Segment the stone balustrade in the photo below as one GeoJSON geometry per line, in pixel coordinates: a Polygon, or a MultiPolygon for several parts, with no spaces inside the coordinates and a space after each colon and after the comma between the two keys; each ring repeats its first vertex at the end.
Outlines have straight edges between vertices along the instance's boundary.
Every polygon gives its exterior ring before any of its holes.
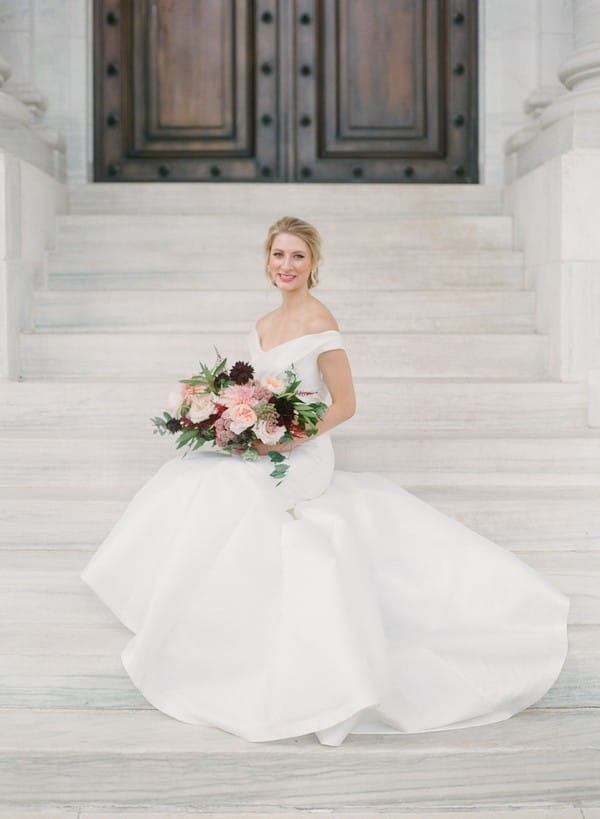
{"type": "Polygon", "coordinates": [[[14,84],[10,83],[11,71],[10,66],[0,53],[0,151],[4,151],[30,163],[58,179],[64,179],[64,160],[66,145],[63,137],[44,123],[44,113],[46,109],[46,102],[42,94],[31,84],[14,84]]]}

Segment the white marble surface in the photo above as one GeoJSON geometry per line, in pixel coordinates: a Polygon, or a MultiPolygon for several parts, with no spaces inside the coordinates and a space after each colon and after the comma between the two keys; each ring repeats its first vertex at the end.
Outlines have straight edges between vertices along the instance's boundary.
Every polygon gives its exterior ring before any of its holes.
{"type": "Polygon", "coordinates": [[[539,47],[539,71],[538,75],[540,84],[557,85],[557,69],[564,61],[572,50],[573,44],[573,38],[571,33],[544,33],[540,36],[539,47]]]}
{"type": "Polygon", "coordinates": [[[51,175],[29,163],[7,153],[0,153],[0,253],[4,258],[0,263],[0,313],[3,319],[0,323],[0,377],[16,377],[19,370],[18,334],[20,330],[31,327],[32,294],[35,285],[41,285],[44,254],[51,244],[54,233],[56,210],[65,207],[65,187],[51,175]]]}
{"type": "Polygon", "coordinates": [[[88,175],[89,151],[87,143],[91,105],[91,32],[89,26],[92,0],[38,0],[34,3],[29,0],[4,0],[0,6],[0,49],[13,68],[13,83],[28,82],[36,86],[48,100],[48,111],[44,121],[48,127],[53,128],[68,138],[67,160],[70,178],[77,181],[85,181],[88,175]]]}
{"type": "Polygon", "coordinates": [[[478,728],[397,736],[350,736],[339,749],[319,747],[313,735],[270,743],[248,743],[216,729],[185,725],[154,711],[107,713],[95,711],[4,711],[6,731],[0,746],[0,766],[5,777],[3,804],[60,806],[96,809],[109,803],[120,808],[163,810],[285,810],[333,809],[375,812],[396,810],[507,809],[516,805],[532,808],[598,804],[600,793],[597,779],[599,716],[594,709],[554,710],[531,709],[503,722],[478,728]]]}
{"type": "MultiPolygon", "coordinates": [[[[595,192],[600,182],[600,150],[581,148],[553,158],[520,177],[512,184],[509,197],[514,214],[517,242],[525,254],[526,285],[536,289],[538,326],[550,338],[550,370],[566,380],[586,381],[588,369],[600,367],[600,336],[598,331],[600,310],[600,236],[597,228],[600,210],[595,192]]],[[[565,129],[567,125],[557,123],[555,127],[565,129]]],[[[547,129],[545,135],[549,137],[552,129],[547,129]]]]}
{"type": "Polygon", "coordinates": [[[589,403],[588,414],[588,423],[593,427],[600,427],[600,369],[593,369],[588,372],[589,403]]]}
{"type": "MultiPolygon", "coordinates": [[[[356,207],[356,187],[351,192],[347,185],[340,183],[309,185],[298,183],[281,184],[213,183],[129,183],[122,185],[99,183],[69,186],[69,205],[75,218],[86,215],[130,215],[169,216],[190,215],[198,217],[210,214],[227,216],[243,207],[245,214],[263,214],[265,224],[281,215],[282,206],[294,202],[295,213],[305,212],[318,225],[324,217],[338,216],[342,219],[360,222],[364,219],[363,210],[356,207]]],[[[439,214],[462,215],[500,215],[504,213],[504,187],[496,185],[433,184],[421,185],[399,185],[366,183],[360,185],[360,202],[371,216],[401,217],[413,215],[428,216],[439,214]]]]}
{"type": "Polygon", "coordinates": [[[32,58],[32,37],[29,30],[15,29],[7,31],[0,29],[0,51],[4,59],[9,63],[11,70],[11,77],[7,84],[7,88],[10,83],[22,83],[31,82],[32,78],[31,66],[32,58]]]}
{"type": "MultiPolygon", "coordinates": [[[[439,431],[527,431],[533,429],[551,434],[586,427],[587,391],[585,384],[544,381],[491,381],[466,379],[432,380],[423,379],[395,381],[391,379],[356,378],[357,412],[345,425],[347,429],[367,431],[372,428],[372,404],[386,407],[385,418],[380,420],[377,428],[384,434],[425,433],[439,431]]],[[[86,381],[45,382],[43,386],[45,403],[44,424],[45,429],[68,426],[70,430],[86,429],[97,434],[106,429],[119,429],[133,436],[144,437],[147,431],[146,424],[149,413],[159,410],[172,386],[169,380],[138,381],[106,380],[86,381]]],[[[36,381],[0,382],[0,427],[6,432],[40,425],[38,402],[40,386],[36,381]]]]}
{"type": "MultiPolygon", "coordinates": [[[[149,249],[137,246],[120,246],[88,247],[85,251],[73,252],[56,251],[48,255],[47,266],[49,283],[53,289],[176,290],[270,290],[260,265],[261,253],[259,241],[253,241],[251,247],[241,249],[226,247],[220,252],[211,252],[206,248],[200,253],[187,253],[183,247],[178,250],[149,249]]],[[[513,250],[437,250],[412,248],[381,251],[367,263],[353,252],[340,252],[326,257],[320,269],[321,284],[328,289],[443,290],[447,289],[492,290],[519,289],[523,288],[523,254],[513,250]]]]}
{"type": "MultiPolygon", "coordinates": [[[[600,486],[600,435],[573,433],[551,437],[521,434],[514,432],[476,437],[464,432],[441,434],[407,433],[406,437],[378,435],[369,435],[369,447],[364,446],[364,432],[356,428],[352,431],[341,432],[333,436],[337,467],[343,470],[393,472],[400,483],[425,486],[450,485],[456,480],[471,484],[533,486],[600,486]]],[[[94,475],[94,485],[99,488],[133,488],[175,453],[173,439],[153,436],[149,427],[144,437],[134,437],[116,429],[95,435],[87,429],[73,430],[68,444],[53,429],[35,432],[26,427],[0,436],[0,485],[16,487],[46,486],[76,488],[94,475]]]]}
{"type": "Polygon", "coordinates": [[[570,379],[585,381],[589,370],[600,368],[600,253],[597,262],[572,262],[564,266],[563,276],[564,288],[563,316],[564,330],[564,371],[570,379]]]}
{"type": "MultiPolygon", "coordinates": [[[[522,111],[522,104],[535,83],[537,68],[537,44],[535,36],[527,38],[516,38],[512,34],[505,39],[498,37],[487,42],[485,58],[488,64],[494,67],[486,73],[485,97],[486,103],[486,113],[505,114],[522,111]],[[510,60],[506,57],[510,49],[510,60]]],[[[496,2],[494,6],[501,7],[505,4],[496,2]]],[[[522,7],[531,5],[523,2],[522,7]]]]}
{"type": "MultiPolygon", "coordinates": [[[[92,370],[106,377],[163,377],[176,379],[181,372],[193,371],[199,360],[213,360],[215,343],[225,357],[246,349],[246,334],[156,333],[83,333],[49,332],[23,333],[21,337],[22,373],[26,378],[85,377],[92,370]]],[[[355,376],[426,377],[463,377],[536,379],[546,376],[547,340],[543,335],[513,333],[485,334],[485,338],[478,338],[476,334],[452,333],[405,333],[374,334],[346,333],[345,339],[355,376]]]]}
{"type": "MultiPolygon", "coordinates": [[[[492,810],[446,811],[429,810],[425,812],[413,809],[406,811],[390,810],[371,812],[351,812],[325,809],[306,809],[300,814],[298,810],[282,811],[277,809],[267,812],[256,812],[242,808],[234,813],[226,812],[179,812],[147,810],[142,811],[144,819],[192,819],[298,819],[299,815],[307,816],[311,819],[318,817],[325,819],[370,819],[380,815],[390,819],[460,819],[599,819],[600,811],[565,806],[560,808],[492,810]]],[[[43,813],[19,810],[14,813],[11,808],[10,819],[140,819],[140,812],[131,812],[125,808],[117,811],[93,810],[55,812],[51,810],[43,813]]],[[[0,804],[0,816],[6,816],[0,804]]]]}
{"type": "MultiPolygon", "coordinates": [[[[0,664],[3,680],[0,695],[0,708],[119,708],[148,710],[152,707],[130,681],[121,663],[120,654],[132,634],[121,625],[73,625],[66,623],[4,623],[0,628],[0,664]]],[[[596,672],[600,661],[600,625],[571,625],[569,629],[569,653],[564,666],[555,684],[532,708],[568,707],[600,707],[600,681],[596,672]]],[[[9,550],[1,549],[0,554],[0,573],[28,565],[53,572],[66,566],[81,571],[89,558],[89,553],[82,551],[57,551],[9,550]]],[[[516,553],[531,566],[541,565],[548,577],[552,575],[542,555],[516,553]]],[[[559,577],[561,586],[568,582],[559,577]]]]}
{"type": "Polygon", "coordinates": [[[30,27],[30,17],[32,0],[0,0],[0,30],[5,32],[28,31],[30,27]]]}
{"type": "MultiPolygon", "coordinates": [[[[593,550],[600,548],[600,522],[597,512],[600,501],[600,487],[485,486],[480,475],[478,486],[467,486],[454,482],[452,487],[425,487],[411,484],[403,486],[440,510],[487,537],[511,548],[528,550],[549,549],[557,550],[579,548],[593,550]]],[[[24,549],[63,548],[90,550],[100,543],[123,510],[131,495],[129,488],[110,487],[110,491],[83,486],[67,491],[47,484],[37,490],[26,488],[0,488],[0,535],[3,543],[24,549]]]]}
{"type": "MultiPolygon", "coordinates": [[[[406,811],[391,810],[364,813],[322,809],[307,809],[301,814],[311,818],[334,819],[374,819],[374,816],[384,816],[388,819],[423,819],[600,819],[600,810],[565,806],[560,808],[492,810],[446,811],[429,810],[425,812],[413,809],[406,811]]],[[[274,810],[267,813],[248,811],[242,808],[235,813],[225,812],[184,812],[185,819],[298,819],[299,812],[295,810],[289,811],[274,810]]],[[[116,811],[90,811],[86,810],[74,812],[69,811],[57,813],[53,811],[43,813],[43,819],[140,819],[140,813],[124,809],[116,811]]],[[[144,819],[181,819],[182,813],[148,811],[143,810],[144,819]]],[[[11,819],[42,819],[40,812],[20,811],[11,814],[11,819]]],[[[0,805],[0,815],[4,814],[0,805]]]]}
{"type": "Polygon", "coordinates": [[[559,204],[562,218],[562,257],[565,261],[582,262],[580,261],[600,262],[600,231],[598,227],[600,216],[600,205],[597,193],[600,188],[600,150],[590,150],[581,149],[571,152],[562,158],[561,169],[561,181],[562,197],[559,204]]]}
{"type": "Polygon", "coordinates": [[[541,30],[546,33],[562,33],[570,31],[573,25],[573,0],[539,0],[540,24],[541,30]]]}
{"type": "MultiPolygon", "coordinates": [[[[234,243],[236,250],[243,246],[256,248],[255,267],[262,268],[262,239],[267,225],[264,215],[251,212],[225,219],[219,214],[206,214],[201,216],[183,215],[177,217],[141,215],[74,215],[62,217],[57,221],[57,248],[74,253],[87,252],[99,247],[122,248],[128,252],[139,250],[196,254],[200,261],[205,254],[218,253],[220,247],[234,243]]],[[[373,247],[377,246],[377,252],[389,255],[402,250],[441,250],[448,252],[455,250],[512,250],[513,219],[505,215],[424,215],[399,216],[387,214],[368,223],[369,244],[365,246],[365,229],[364,216],[354,219],[344,219],[331,213],[319,220],[319,228],[328,256],[335,257],[338,253],[353,254],[368,266],[373,247]]]]}
{"type": "MultiPolygon", "coordinates": [[[[252,326],[255,318],[278,305],[277,294],[273,288],[266,291],[232,291],[215,290],[210,292],[158,291],[81,291],[37,292],[34,304],[35,326],[41,329],[68,327],[72,329],[144,329],[167,330],[174,328],[192,331],[202,325],[204,331],[235,330],[252,326]]],[[[329,291],[322,289],[319,297],[332,311],[345,331],[369,331],[373,321],[365,310],[365,304],[377,312],[379,331],[431,332],[436,330],[454,332],[526,332],[535,330],[535,296],[534,292],[516,291],[497,292],[407,291],[391,294],[385,291],[329,291]]]]}
{"type": "Polygon", "coordinates": [[[566,45],[562,38],[570,42],[572,23],[568,4],[562,0],[483,0],[480,4],[480,24],[483,28],[480,49],[480,72],[483,88],[480,97],[481,114],[480,118],[482,179],[486,182],[501,182],[504,178],[504,145],[509,136],[527,125],[528,118],[524,110],[524,102],[532,91],[551,78],[551,85],[556,81],[556,72],[566,45]]]}

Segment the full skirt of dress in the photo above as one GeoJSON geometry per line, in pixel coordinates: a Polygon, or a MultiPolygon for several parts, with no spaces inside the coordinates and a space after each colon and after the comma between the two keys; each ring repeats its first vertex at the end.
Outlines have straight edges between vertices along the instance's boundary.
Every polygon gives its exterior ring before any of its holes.
{"type": "Polygon", "coordinates": [[[139,491],[113,529],[80,576],[133,633],[121,656],[126,672],[151,705],[183,722],[215,726],[251,741],[273,740],[315,732],[321,744],[339,745],[349,733],[411,733],[479,725],[503,720],[539,700],[555,681],[566,659],[569,598],[511,552],[472,531],[376,473],[333,471],[333,449],[326,434],[293,451],[294,467],[279,487],[270,475],[267,458],[254,462],[203,451],[168,461],[139,491]],[[312,485],[312,497],[297,501],[294,480],[312,485]]]}

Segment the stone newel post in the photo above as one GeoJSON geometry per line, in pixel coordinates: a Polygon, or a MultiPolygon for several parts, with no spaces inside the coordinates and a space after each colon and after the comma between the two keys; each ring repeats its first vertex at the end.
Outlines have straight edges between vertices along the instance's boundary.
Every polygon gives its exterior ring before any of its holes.
{"type": "Polygon", "coordinates": [[[589,388],[589,422],[600,427],[600,230],[600,202],[597,197],[600,186],[600,0],[573,0],[574,49],[558,69],[558,76],[566,91],[540,110],[536,122],[512,137],[507,144],[508,196],[514,216],[518,243],[524,249],[527,281],[538,293],[538,328],[549,336],[552,372],[563,380],[588,382],[589,388]]]}

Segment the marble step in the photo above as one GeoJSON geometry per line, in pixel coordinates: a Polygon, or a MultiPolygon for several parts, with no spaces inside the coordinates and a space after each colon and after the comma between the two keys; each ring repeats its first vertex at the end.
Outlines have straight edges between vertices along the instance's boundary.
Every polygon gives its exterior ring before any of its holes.
{"type": "MultiPolygon", "coordinates": [[[[584,811],[574,805],[567,807],[563,806],[521,810],[517,814],[515,809],[499,810],[481,810],[475,809],[466,811],[410,810],[410,819],[600,819],[600,808],[591,808],[584,811]]],[[[185,811],[185,819],[245,819],[298,819],[298,811],[292,810],[260,812],[241,808],[234,813],[208,810],[209,812],[185,811]]],[[[77,810],[43,811],[43,819],[140,819],[139,811],[130,812],[126,807],[107,814],[104,810],[77,810]]],[[[374,819],[373,811],[366,812],[327,810],[325,816],[332,819],[374,819]]],[[[143,814],[144,819],[176,819],[181,813],[168,813],[145,810],[143,814]]],[[[10,809],[10,819],[38,819],[39,814],[35,812],[10,809]]],[[[399,813],[395,810],[391,812],[385,811],[386,819],[406,819],[407,815],[404,811],[399,813]]],[[[309,813],[324,813],[319,809],[309,813]]],[[[0,803],[0,815],[4,816],[2,808],[0,803]]],[[[378,810],[376,816],[382,813],[378,810]]]]}
{"type": "MultiPolygon", "coordinates": [[[[36,329],[92,329],[132,329],[193,331],[201,327],[204,332],[242,331],[259,316],[277,306],[280,300],[274,288],[261,290],[253,290],[197,292],[155,290],[39,291],[34,295],[33,320],[36,329]]],[[[458,293],[450,291],[399,291],[393,294],[383,291],[331,291],[321,290],[318,296],[332,311],[345,331],[370,331],[375,324],[380,332],[533,332],[535,328],[535,292],[523,291],[458,293]]]]}
{"type": "MultiPolygon", "coordinates": [[[[423,433],[445,430],[547,430],[584,428],[587,424],[587,386],[576,382],[483,380],[469,379],[356,379],[357,412],[343,427],[349,431],[371,431],[373,426],[371,406],[381,408],[376,430],[382,435],[408,431],[423,433]]],[[[146,435],[148,416],[160,413],[169,392],[177,384],[167,381],[131,380],[87,380],[40,380],[0,382],[0,428],[6,429],[25,425],[62,427],[99,429],[117,427],[146,435]]]]}
{"type": "MultiPolygon", "coordinates": [[[[20,338],[22,374],[25,378],[86,377],[92,374],[108,378],[148,377],[178,379],[196,371],[199,360],[212,363],[215,357],[214,346],[228,359],[248,356],[248,333],[153,333],[141,332],[85,332],[22,333],[20,338]]],[[[344,340],[356,377],[461,377],[537,379],[547,374],[548,338],[544,335],[511,333],[499,334],[451,333],[344,333],[344,340]]]]}
{"type": "MultiPolygon", "coordinates": [[[[105,625],[118,622],[114,614],[102,604],[80,578],[77,571],[44,568],[38,571],[29,568],[0,570],[0,621],[4,623],[40,623],[105,625]]],[[[571,598],[571,609],[569,613],[569,624],[600,624],[600,552],[587,550],[577,551],[551,551],[541,550],[530,552],[515,550],[515,554],[541,573],[545,578],[571,598]]],[[[5,550],[0,550],[1,557],[5,550]]]]}
{"type": "MultiPolygon", "coordinates": [[[[564,802],[562,807],[548,807],[540,809],[525,809],[518,812],[513,807],[506,810],[479,810],[459,811],[453,810],[410,810],[410,819],[600,819],[600,809],[594,808],[584,810],[573,805],[564,807],[564,802]]],[[[123,808],[106,813],[102,808],[99,812],[95,809],[81,811],[68,809],[57,811],[43,809],[42,818],[38,812],[10,808],[10,819],[70,819],[140,819],[140,813],[123,808]]],[[[182,815],[187,819],[245,819],[298,819],[298,812],[294,809],[290,811],[275,809],[259,813],[241,808],[234,813],[218,811],[187,811],[182,815]]],[[[320,813],[331,819],[375,819],[372,811],[366,812],[327,810],[316,809],[304,812],[309,814],[320,813]]],[[[183,814],[162,811],[144,810],[143,815],[144,819],[175,819],[183,814]]],[[[386,819],[406,819],[407,815],[403,810],[400,814],[395,810],[391,812],[385,810],[386,819]]],[[[0,803],[0,816],[6,816],[2,809],[0,803]]],[[[381,815],[379,809],[376,815],[381,815]]]]}
{"type": "Polygon", "coordinates": [[[576,804],[583,808],[600,803],[600,784],[597,774],[600,751],[600,712],[596,709],[529,709],[499,723],[472,728],[399,735],[350,735],[339,749],[321,746],[313,734],[273,742],[251,743],[213,727],[184,724],[157,711],[89,709],[83,710],[6,709],[2,714],[4,730],[0,739],[0,774],[3,780],[2,807],[36,808],[123,809],[180,812],[194,809],[241,812],[252,811],[368,810],[372,814],[393,810],[460,809],[553,807],[576,804]]]}
{"type": "MultiPolygon", "coordinates": [[[[149,705],[128,680],[120,662],[120,653],[131,637],[131,632],[119,622],[110,625],[88,625],[53,623],[0,623],[0,664],[3,670],[3,685],[0,691],[0,707],[97,707],[145,708],[149,705]]],[[[557,682],[535,707],[600,706],[600,625],[572,625],[569,629],[569,654],[557,682]]],[[[6,569],[9,565],[24,568],[28,552],[18,550],[0,553],[1,565],[6,569]]],[[[46,562],[54,561],[56,570],[69,564],[74,565],[73,552],[52,551],[46,553],[46,562]]],[[[76,552],[79,556],[75,565],[83,566],[90,555],[76,552]]],[[[35,552],[35,562],[39,565],[41,552],[35,552]]]]}
{"type": "MultiPolygon", "coordinates": [[[[526,550],[600,549],[600,488],[592,486],[525,487],[503,486],[486,486],[482,478],[477,486],[460,486],[455,477],[449,487],[405,486],[412,492],[441,511],[491,539],[510,548],[526,550]]],[[[91,484],[67,490],[47,485],[36,490],[28,487],[0,487],[0,548],[82,548],[87,551],[92,550],[101,542],[124,509],[131,495],[127,487],[98,487],[91,484]]]]}
{"type": "MultiPolygon", "coordinates": [[[[461,435],[410,437],[365,437],[339,433],[334,439],[337,467],[342,470],[391,473],[401,485],[448,486],[455,482],[478,485],[483,479],[488,485],[550,486],[573,485],[600,485],[600,432],[582,432],[552,436],[515,436],[502,434],[474,437],[461,435]]],[[[0,432],[0,486],[40,487],[46,485],[71,488],[91,482],[98,487],[120,487],[134,489],[168,459],[177,455],[173,436],[154,436],[149,422],[147,437],[132,436],[121,430],[105,430],[100,433],[83,429],[63,431],[22,428],[0,432]]],[[[192,457],[204,457],[201,450],[192,457]]]]}
{"type": "MultiPolygon", "coordinates": [[[[123,625],[74,625],[55,623],[30,623],[26,624],[4,624],[0,626],[0,666],[2,670],[2,685],[0,689],[0,708],[102,708],[147,709],[152,707],[131,682],[122,665],[119,655],[133,634],[123,625]]],[[[600,625],[574,625],[569,627],[569,654],[559,677],[551,689],[532,708],[564,707],[600,707],[600,625]]]]}
{"type": "MultiPolygon", "coordinates": [[[[54,289],[123,289],[242,290],[254,289],[263,293],[265,286],[263,251],[257,242],[246,248],[224,247],[217,252],[204,248],[201,257],[182,248],[156,249],[105,246],[101,248],[89,247],[79,253],[54,252],[47,254],[46,265],[48,282],[54,289]]],[[[519,289],[523,287],[523,253],[515,250],[445,250],[417,249],[388,251],[378,248],[377,255],[350,253],[342,249],[334,255],[326,255],[320,267],[320,284],[330,290],[360,289],[369,290],[487,289],[519,289]]]]}
{"type": "MultiPolygon", "coordinates": [[[[208,250],[217,251],[224,245],[233,248],[262,248],[270,221],[260,213],[248,212],[226,218],[219,214],[189,215],[69,215],[56,217],[56,249],[77,252],[93,247],[118,246],[172,249],[202,254],[208,250]]],[[[331,213],[317,224],[327,255],[334,255],[340,251],[365,254],[365,240],[368,235],[368,246],[391,250],[403,248],[442,249],[513,249],[513,218],[506,215],[462,215],[448,214],[429,216],[417,215],[398,217],[387,213],[375,220],[363,221],[340,219],[331,213]]]]}
{"type": "Polygon", "coordinates": [[[356,221],[363,221],[367,211],[371,220],[383,215],[444,214],[502,214],[504,210],[504,190],[502,186],[480,185],[427,185],[361,184],[359,189],[343,184],[327,184],[311,185],[291,183],[250,185],[243,183],[204,183],[171,184],[128,183],[124,185],[101,183],[71,186],[69,190],[69,210],[71,214],[99,214],[195,215],[216,214],[229,217],[235,214],[246,217],[248,213],[260,213],[265,219],[273,221],[288,212],[318,222],[333,215],[356,221]]]}

